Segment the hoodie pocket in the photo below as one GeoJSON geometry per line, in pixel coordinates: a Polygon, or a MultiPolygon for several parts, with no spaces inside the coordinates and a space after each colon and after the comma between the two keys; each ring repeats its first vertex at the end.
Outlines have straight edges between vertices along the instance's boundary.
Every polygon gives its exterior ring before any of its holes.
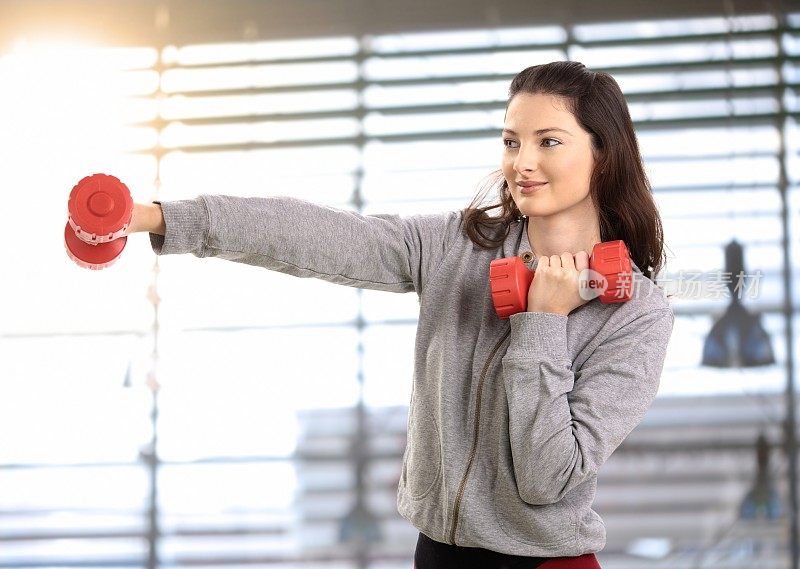
{"type": "Polygon", "coordinates": [[[545,547],[576,540],[577,536],[577,517],[570,492],[560,501],[553,504],[539,505],[531,505],[521,499],[513,471],[498,466],[497,477],[493,494],[495,507],[493,508],[497,522],[510,539],[520,542],[545,547]]]}
{"type": "Polygon", "coordinates": [[[421,499],[430,492],[438,478],[441,470],[441,453],[438,426],[433,412],[420,409],[412,409],[409,422],[406,448],[402,471],[401,481],[410,497],[416,499],[421,499]]]}

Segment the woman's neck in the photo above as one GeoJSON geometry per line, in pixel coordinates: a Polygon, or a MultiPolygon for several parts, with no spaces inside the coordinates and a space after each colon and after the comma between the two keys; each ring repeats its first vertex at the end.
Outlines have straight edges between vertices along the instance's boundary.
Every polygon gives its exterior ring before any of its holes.
{"type": "Polygon", "coordinates": [[[579,212],[564,211],[554,215],[539,217],[529,217],[527,229],[528,239],[536,258],[544,256],[559,255],[565,252],[576,253],[583,250],[591,255],[593,246],[601,241],[601,235],[599,223],[596,213],[587,215],[587,211],[579,212]]]}

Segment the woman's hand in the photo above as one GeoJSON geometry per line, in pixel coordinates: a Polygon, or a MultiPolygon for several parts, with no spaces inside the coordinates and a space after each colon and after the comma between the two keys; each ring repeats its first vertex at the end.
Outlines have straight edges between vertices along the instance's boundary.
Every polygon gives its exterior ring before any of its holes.
{"type": "Polygon", "coordinates": [[[540,257],[534,273],[534,277],[529,288],[526,312],[548,312],[566,316],[573,310],[589,301],[580,295],[579,276],[582,270],[589,268],[589,254],[585,251],[579,251],[574,255],[568,252],[558,255],[540,257]]]}

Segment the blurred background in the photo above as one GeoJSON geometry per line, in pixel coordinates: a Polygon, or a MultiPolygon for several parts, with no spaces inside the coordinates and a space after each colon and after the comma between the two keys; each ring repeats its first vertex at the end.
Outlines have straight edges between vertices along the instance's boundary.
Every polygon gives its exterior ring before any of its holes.
{"type": "Polygon", "coordinates": [[[0,178],[4,267],[0,280],[0,567],[237,567],[410,569],[418,531],[396,512],[395,500],[405,442],[418,302],[416,295],[361,290],[191,255],[155,257],[145,234],[131,236],[119,262],[102,272],[78,268],[62,248],[69,190],[94,171],[112,174],[126,182],[136,201],[189,199],[203,193],[248,196],[287,195],[363,213],[419,213],[463,209],[501,161],[503,119],[509,82],[524,67],[569,58],[614,75],[627,97],[665,228],[668,262],[657,281],[671,294],[676,320],[657,400],[645,419],[601,469],[595,507],[606,523],[608,542],[598,557],[604,569],[740,567],[798,568],[796,406],[800,209],[800,5],[768,1],[546,2],[537,0],[387,1],[344,0],[108,1],[0,0],[0,178]]]}

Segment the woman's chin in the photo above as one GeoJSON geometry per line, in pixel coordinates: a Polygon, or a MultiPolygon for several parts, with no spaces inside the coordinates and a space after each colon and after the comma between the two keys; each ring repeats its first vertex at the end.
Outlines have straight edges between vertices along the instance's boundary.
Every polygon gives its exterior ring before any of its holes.
{"type": "Polygon", "coordinates": [[[538,207],[530,207],[530,204],[526,204],[524,199],[521,203],[517,203],[517,207],[522,215],[529,217],[534,217],[541,216],[543,212],[542,208],[538,207]]]}

